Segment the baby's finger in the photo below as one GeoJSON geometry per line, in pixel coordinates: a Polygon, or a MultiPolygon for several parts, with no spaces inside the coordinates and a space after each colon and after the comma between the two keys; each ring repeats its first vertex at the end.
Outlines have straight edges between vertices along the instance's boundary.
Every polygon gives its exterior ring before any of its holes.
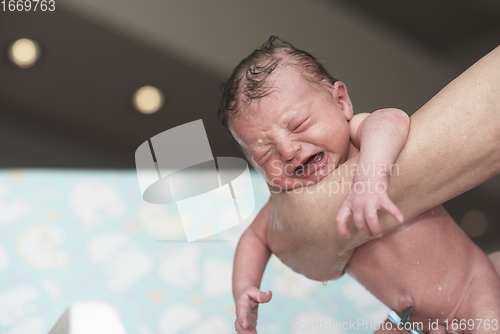
{"type": "Polygon", "coordinates": [[[235,322],[235,330],[236,330],[238,334],[254,334],[257,332],[255,331],[251,331],[242,327],[237,319],[235,322]]]}
{"type": "Polygon", "coordinates": [[[387,198],[383,200],[381,204],[381,208],[382,208],[393,216],[396,221],[401,224],[404,222],[404,217],[403,215],[397,206],[387,197],[387,198]]]}
{"type": "Polygon", "coordinates": [[[265,292],[260,291],[257,287],[252,287],[254,288],[249,289],[247,293],[251,298],[260,303],[266,303],[270,301],[272,297],[272,293],[270,290],[265,292]]]}
{"type": "Polygon", "coordinates": [[[366,205],[364,213],[365,219],[370,230],[376,237],[380,237],[383,235],[383,231],[380,225],[378,220],[378,216],[376,208],[374,205],[366,205]]]}
{"type": "Polygon", "coordinates": [[[369,230],[364,217],[363,211],[362,209],[360,210],[354,210],[353,214],[353,218],[355,225],[360,232],[368,236],[373,236],[373,235],[370,230],[369,230]]]}
{"type": "Polygon", "coordinates": [[[236,306],[237,312],[236,311],[237,317],[237,321],[243,329],[248,327],[248,318],[247,318],[249,310],[249,306],[248,303],[241,303],[236,306]]]}
{"type": "Polygon", "coordinates": [[[337,211],[336,219],[335,220],[338,233],[342,236],[348,238],[350,237],[350,233],[347,227],[348,218],[351,216],[351,210],[348,206],[344,205],[337,211]]]}

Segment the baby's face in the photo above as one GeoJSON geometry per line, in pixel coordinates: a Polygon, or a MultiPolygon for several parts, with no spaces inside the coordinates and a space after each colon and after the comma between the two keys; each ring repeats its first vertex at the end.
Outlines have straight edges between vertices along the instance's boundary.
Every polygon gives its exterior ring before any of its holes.
{"type": "Polygon", "coordinates": [[[269,82],[274,82],[271,94],[252,101],[250,105],[242,110],[231,120],[230,127],[232,133],[243,149],[246,156],[252,164],[266,179],[269,184],[279,190],[288,190],[317,183],[345,161],[349,150],[350,134],[348,121],[352,118],[352,106],[343,83],[337,81],[332,88],[321,87],[308,81],[293,67],[289,66],[268,78],[269,82]]]}

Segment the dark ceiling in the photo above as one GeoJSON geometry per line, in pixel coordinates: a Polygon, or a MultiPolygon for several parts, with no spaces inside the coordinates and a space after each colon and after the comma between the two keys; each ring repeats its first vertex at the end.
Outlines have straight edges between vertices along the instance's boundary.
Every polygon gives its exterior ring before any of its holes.
{"type": "Polygon", "coordinates": [[[198,119],[203,119],[211,143],[214,156],[239,156],[239,152],[218,124],[215,116],[218,107],[219,87],[223,80],[183,60],[157,50],[62,8],[53,12],[35,13],[0,12],[0,50],[7,50],[9,45],[18,38],[32,38],[40,43],[43,57],[29,70],[19,69],[9,61],[5,51],[0,62],[0,113],[2,120],[0,127],[0,141],[9,144],[1,162],[0,167],[135,168],[134,153],[136,148],[147,139],[167,129],[198,119]],[[166,103],[161,111],[150,115],[139,114],[133,107],[131,102],[134,91],[144,85],[153,85],[164,91],[166,103]],[[91,156],[82,152],[94,152],[91,156]]]}
{"type": "MultiPolygon", "coordinates": [[[[39,41],[43,51],[41,60],[30,70],[19,69],[9,62],[4,51],[0,60],[0,141],[10,143],[4,152],[0,167],[134,168],[134,153],[136,148],[147,139],[169,128],[197,119],[203,119],[211,143],[214,156],[242,156],[235,144],[231,142],[218,124],[215,115],[220,95],[219,88],[224,78],[166,52],[161,51],[102,24],[59,6],[55,12],[0,12],[0,50],[6,50],[11,43],[22,36],[39,41]],[[151,115],[138,114],[132,107],[131,96],[135,90],[144,85],[158,86],[167,97],[162,111],[151,115]]],[[[446,58],[448,63],[458,66],[462,70],[497,45],[500,35],[500,0],[455,1],[329,0],[342,4],[379,22],[407,39],[415,41],[434,54],[446,58]],[[460,48],[472,51],[452,52],[460,48]]]]}
{"type": "Polygon", "coordinates": [[[399,34],[406,39],[410,38],[432,52],[443,57],[456,66],[469,66],[486,53],[500,44],[500,0],[429,0],[409,1],[387,0],[329,0],[333,3],[339,3],[378,21],[399,34]]]}

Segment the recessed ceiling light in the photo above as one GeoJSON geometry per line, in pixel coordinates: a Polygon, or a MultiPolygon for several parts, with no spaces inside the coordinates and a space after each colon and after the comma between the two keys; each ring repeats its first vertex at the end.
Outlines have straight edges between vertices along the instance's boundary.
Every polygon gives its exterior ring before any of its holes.
{"type": "Polygon", "coordinates": [[[483,235],[486,231],[488,227],[488,220],[485,214],[479,211],[475,210],[471,210],[464,214],[460,222],[460,224],[465,232],[471,237],[477,237],[483,235]]]}
{"type": "Polygon", "coordinates": [[[133,103],[135,108],[142,113],[147,114],[151,114],[157,111],[162,107],[164,99],[162,94],[160,90],[155,87],[151,86],[144,86],[136,91],[133,97],[133,103]]]}
{"type": "Polygon", "coordinates": [[[29,39],[23,38],[16,41],[10,46],[9,51],[9,57],[13,63],[22,68],[28,68],[34,65],[39,57],[40,53],[40,49],[38,45],[35,41],[29,39]]]}

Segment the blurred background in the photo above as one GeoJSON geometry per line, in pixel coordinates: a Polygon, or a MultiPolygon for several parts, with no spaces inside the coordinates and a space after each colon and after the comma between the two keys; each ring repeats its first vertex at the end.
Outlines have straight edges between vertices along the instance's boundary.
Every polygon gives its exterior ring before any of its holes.
{"type": "MultiPolygon", "coordinates": [[[[170,225],[167,233],[161,225],[166,214],[175,222],[175,208],[144,207],[136,182],[134,152],[139,145],[156,134],[187,122],[203,119],[214,156],[243,156],[218,123],[216,116],[221,85],[240,61],[274,34],[319,58],[333,76],[346,83],[356,112],[369,112],[386,107],[399,107],[411,115],[448,83],[500,43],[500,4],[498,0],[456,1],[334,0],[252,1],[56,0],[43,11],[9,10],[9,0],[0,6],[0,202],[0,269],[5,271],[0,282],[0,307],[9,312],[10,317],[0,319],[0,328],[13,333],[45,331],[71,301],[82,296],[101,298],[100,293],[89,293],[91,284],[75,269],[90,261],[88,274],[96,263],[103,266],[98,272],[106,277],[109,258],[92,257],[101,250],[98,238],[105,233],[130,233],[102,240],[115,240],[109,254],[121,254],[123,261],[110,266],[116,269],[130,260],[117,250],[142,248],[150,260],[147,271],[152,271],[164,256],[165,247],[190,259],[208,245],[198,243],[199,251],[193,251],[180,245],[157,243],[148,250],[146,245],[181,232],[170,225]],[[78,294],[71,294],[61,287],[69,280],[78,280],[78,294]],[[13,296],[25,296],[17,311],[9,306],[13,296]],[[55,244],[74,246],[64,254],[52,252],[55,244]],[[13,295],[10,289],[16,282],[25,284],[13,295]],[[27,316],[44,313],[27,325],[27,316]],[[71,277],[61,269],[72,269],[71,277]],[[83,248],[80,253],[76,246],[80,241],[83,248]],[[152,216],[159,222],[149,223],[152,216]]],[[[225,310],[225,320],[214,320],[204,327],[189,327],[204,317],[210,302],[204,289],[195,292],[197,279],[190,285],[178,277],[195,275],[192,268],[184,268],[171,278],[156,280],[154,289],[143,282],[142,315],[133,310],[124,311],[131,333],[210,332],[225,332],[233,317],[230,291],[223,290],[219,308],[225,310]],[[175,291],[186,289],[186,311],[158,309],[157,315],[167,312],[173,320],[177,313],[188,314],[186,324],[174,330],[166,324],[150,325],[147,307],[170,305],[163,283],[175,291]]],[[[444,205],[460,225],[486,253],[500,249],[500,178],[495,178],[444,205]]],[[[116,306],[138,298],[131,292],[140,278],[123,285],[103,284],[102,291],[116,306]]],[[[338,311],[313,288],[300,297],[303,317],[308,320],[308,303],[316,302],[318,310],[338,311]]],[[[282,323],[275,323],[271,311],[262,320],[264,332],[275,333],[295,332],[282,323]]],[[[255,174],[257,204],[262,206],[268,196],[262,183],[255,174]]],[[[225,262],[222,270],[229,283],[232,254],[219,249],[225,262]]],[[[281,304],[281,314],[289,314],[286,299],[293,289],[294,274],[286,272],[290,288],[281,304]]],[[[218,245],[212,244],[209,253],[216,254],[218,245]]],[[[275,276],[269,275],[268,282],[275,282],[275,276]]],[[[216,262],[214,272],[222,272],[216,262]]]]}

